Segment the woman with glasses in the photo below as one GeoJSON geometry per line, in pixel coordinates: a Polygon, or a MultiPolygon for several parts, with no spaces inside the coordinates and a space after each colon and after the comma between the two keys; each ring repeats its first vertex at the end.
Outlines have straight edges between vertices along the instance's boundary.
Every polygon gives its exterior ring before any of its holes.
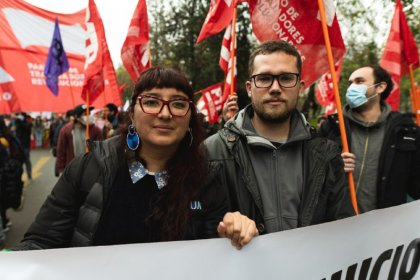
{"type": "Polygon", "coordinates": [[[156,67],[143,72],[136,83],[129,108],[130,122],[128,128],[119,135],[102,142],[89,142],[90,151],[82,157],[77,158],[67,167],[41,209],[35,221],[28,230],[22,242],[12,249],[17,250],[138,243],[209,238],[225,236],[231,239],[233,245],[239,248],[248,243],[257,232],[254,222],[238,213],[227,213],[227,196],[219,187],[205,188],[205,181],[208,173],[205,155],[202,145],[204,132],[193,103],[193,91],[186,77],[174,69],[156,67]]]}

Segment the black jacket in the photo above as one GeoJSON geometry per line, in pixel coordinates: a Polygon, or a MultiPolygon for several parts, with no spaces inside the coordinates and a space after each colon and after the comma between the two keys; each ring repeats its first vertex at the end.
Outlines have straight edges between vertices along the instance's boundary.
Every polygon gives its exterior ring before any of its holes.
{"type": "MultiPolygon", "coordinates": [[[[377,180],[378,208],[382,208],[394,206],[402,204],[407,201],[407,194],[416,199],[420,199],[420,129],[412,121],[410,116],[396,112],[391,112],[387,119],[383,143],[380,154],[377,180]]],[[[338,125],[338,120],[337,115],[331,115],[323,125],[320,130],[320,134],[333,140],[341,145],[341,138],[338,125]]],[[[346,133],[350,151],[351,151],[351,129],[349,119],[345,118],[346,133]]]]}
{"type": "MultiPolygon", "coordinates": [[[[13,250],[23,250],[57,248],[90,246],[94,240],[97,227],[110,194],[120,164],[123,164],[117,152],[117,147],[119,140],[119,136],[105,140],[104,142],[90,142],[90,152],[81,157],[76,158],[68,165],[38,214],[35,221],[30,227],[21,243],[14,247],[13,250]]],[[[185,239],[193,239],[217,237],[217,226],[227,211],[227,200],[221,189],[216,187],[204,190],[200,200],[202,209],[192,209],[189,223],[185,239]]]]}
{"type": "MultiPolygon", "coordinates": [[[[298,211],[298,227],[302,227],[347,217],[354,215],[346,183],[342,160],[337,145],[326,139],[315,136],[311,139],[303,141],[304,184],[300,205],[298,211]]],[[[250,163],[250,158],[246,150],[247,141],[243,134],[238,133],[238,128],[233,128],[235,122],[229,122],[226,127],[206,140],[206,144],[210,164],[218,174],[212,174],[209,181],[211,185],[222,185],[229,193],[230,211],[239,211],[255,221],[260,232],[264,234],[264,214],[261,196],[257,184],[256,175],[250,163]]]]}

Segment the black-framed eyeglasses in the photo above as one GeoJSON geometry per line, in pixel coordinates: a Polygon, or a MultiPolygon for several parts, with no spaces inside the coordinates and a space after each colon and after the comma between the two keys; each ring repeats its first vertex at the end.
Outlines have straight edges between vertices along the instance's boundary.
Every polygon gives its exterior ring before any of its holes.
{"type": "Polygon", "coordinates": [[[276,78],[278,82],[281,87],[286,88],[292,88],[296,86],[299,80],[300,74],[298,73],[282,73],[277,75],[269,74],[258,74],[251,76],[250,80],[254,80],[254,85],[258,88],[270,88],[276,78]]]}
{"type": "Polygon", "coordinates": [[[141,95],[138,97],[139,103],[141,108],[144,113],[154,115],[158,115],[162,111],[164,106],[167,105],[168,108],[171,115],[181,117],[186,116],[191,107],[192,101],[186,99],[180,98],[169,100],[164,100],[158,97],[154,96],[145,95],[141,95]]]}

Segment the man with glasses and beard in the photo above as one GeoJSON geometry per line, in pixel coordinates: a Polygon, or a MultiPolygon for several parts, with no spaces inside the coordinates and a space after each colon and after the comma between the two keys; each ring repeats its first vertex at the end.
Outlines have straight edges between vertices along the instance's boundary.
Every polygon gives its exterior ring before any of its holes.
{"type": "Polygon", "coordinates": [[[261,234],[287,230],[339,219],[354,215],[345,178],[344,166],[338,145],[329,140],[317,136],[304,117],[296,108],[299,94],[304,90],[304,82],[301,78],[302,62],[300,55],[294,46],[284,41],[267,41],[258,46],[251,54],[249,62],[249,79],[246,83],[246,88],[252,103],[240,111],[218,133],[205,140],[211,169],[216,171],[210,178],[210,184],[223,184],[229,193],[231,211],[238,211],[254,220],[261,234]]]}

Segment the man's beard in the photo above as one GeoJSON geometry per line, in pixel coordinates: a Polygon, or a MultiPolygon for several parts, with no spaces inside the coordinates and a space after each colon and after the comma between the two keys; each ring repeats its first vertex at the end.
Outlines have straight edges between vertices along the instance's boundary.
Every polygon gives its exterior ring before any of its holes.
{"type": "Polygon", "coordinates": [[[257,114],[260,119],[265,122],[270,123],[283,123],[288,121],[291,115],[292,111],[291,111],[287,109],[285,111],[273,113],[269,113],[265,112],[262,106],[258,106],[252,102],[252,106],[254,110],[254,113],[257,114]]]}

